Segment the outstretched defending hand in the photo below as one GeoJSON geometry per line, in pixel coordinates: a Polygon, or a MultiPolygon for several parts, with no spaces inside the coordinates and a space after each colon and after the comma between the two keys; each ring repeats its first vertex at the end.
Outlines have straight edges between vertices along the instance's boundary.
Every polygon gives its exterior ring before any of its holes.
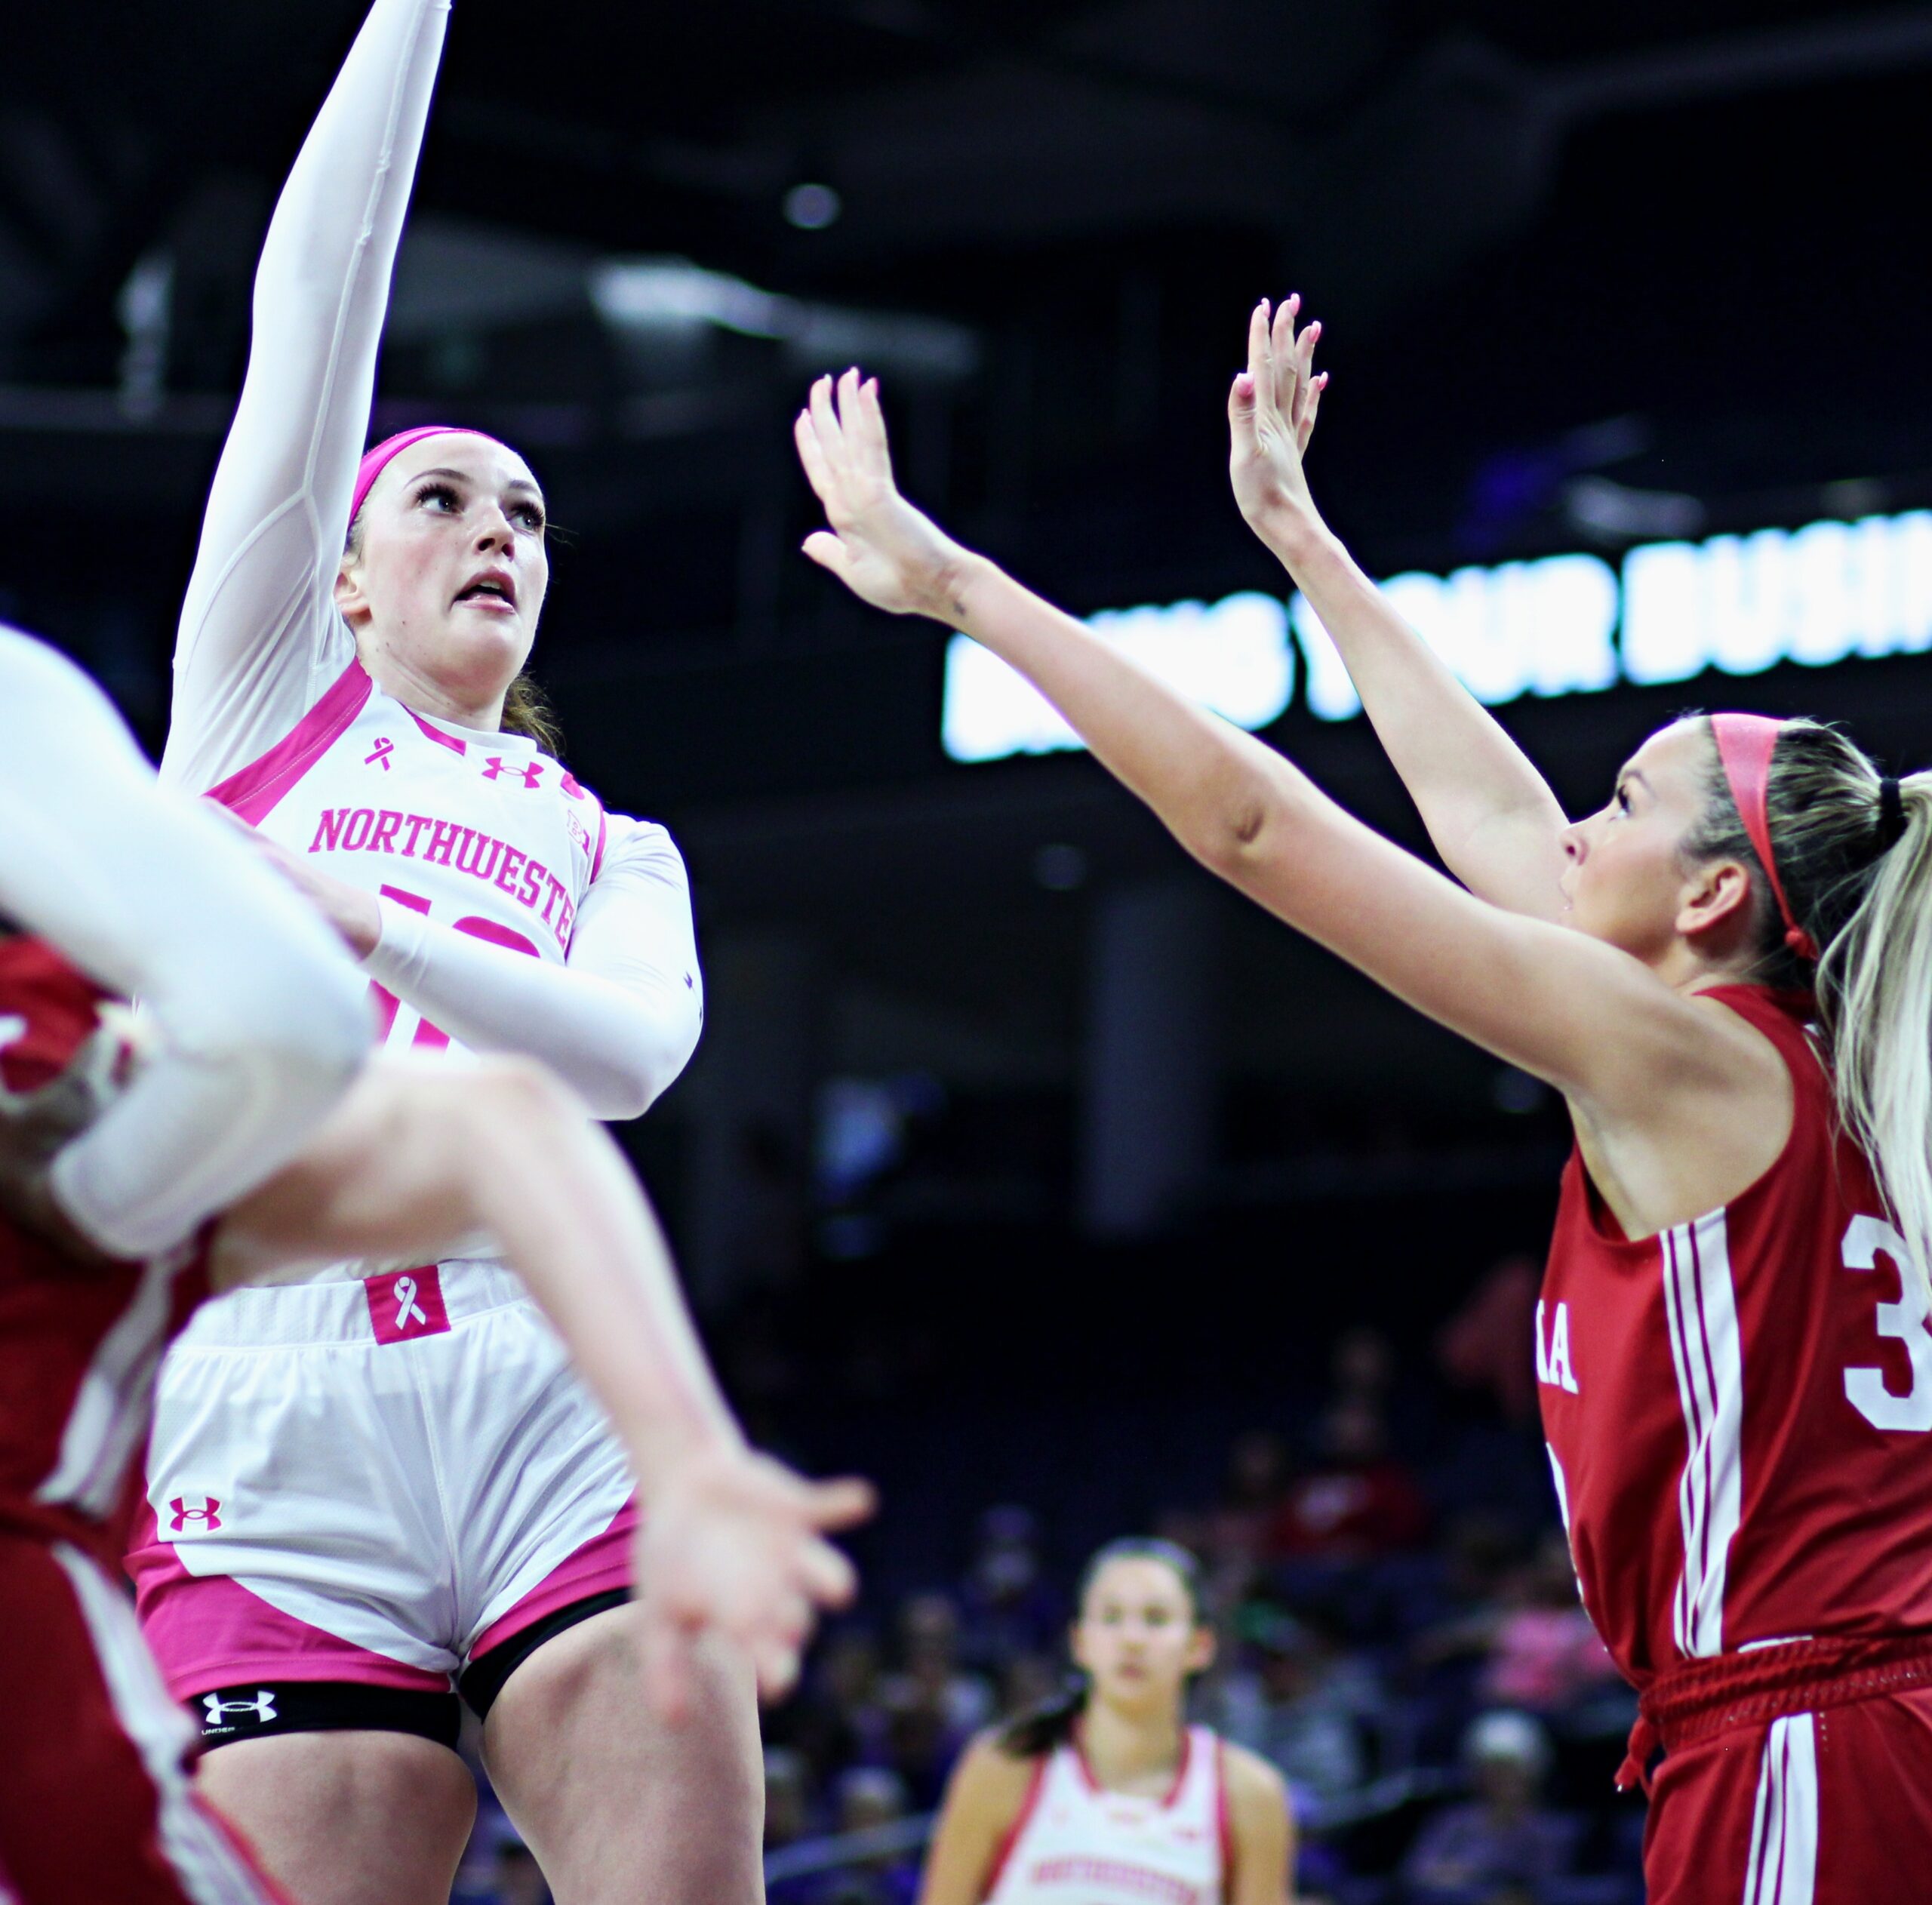
{"type": "Polygon", "coordinates": [[[1315,515],[1302,463],[1328,374],[1312,373],[1312,356],[1321,325],[1313,322],[1297,334],[1294,323],[1300,307],[1297,294],[1272,312],[1264,299],[1251,315],[1247,367],[1235,377],[1229,401],[1231,440],[1230,466],[1234,492],[1245,521],[1264,541],[1315,515]]]}
{"type": "Polygon", "coordinates": [[[829,528],[807,537],[803,551],[868,603],[894,614],[918,613],[948,620],[948,578],[966,553],[896,490],[876,380],[863,380],[854,368],[834,381],[829,375],[817,380],[795,424],[795,436],[807,476],[826,512],[829,528]]]}
{"type": "Polygon", "coordinates": [[[742,1648],[752,1661],[762,1697],[780,1698],[795,1682],[801,1652],[820,1609],[841,1608],[851,1600],[857,1582],[851,1562],[823,1537],[868,1519],[875,1504],[870,1485],[857,1479],[810,1482],[768,1457],[743,1448],[709,1445],[681,1460],[644,1503],[632,1558],[643,1620],[646,1691],[653,1706],[667,1722],[682,1719],[691,1704],[690,1650],[703,1634],[715,1633],[742,1648]]]}

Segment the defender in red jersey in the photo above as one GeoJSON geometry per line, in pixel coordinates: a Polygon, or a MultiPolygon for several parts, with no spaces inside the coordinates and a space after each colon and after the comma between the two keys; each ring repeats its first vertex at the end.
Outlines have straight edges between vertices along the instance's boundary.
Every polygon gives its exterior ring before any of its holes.
{"type": "Polygon", "coordinates": [[[815,386],[796,435],[829,524],[805,550],[875,606],[931,616],[977,639],[1032,679],[1107,765],[1213,870],[1429,1015],[1564,1092],[1577,1134],[1539,1319],[1537,1363],[1555,1466],[1588,1607],[1642,1697],[1629,1778],[1663,1749],[1645,1858],[1651,1905],[1853,1905],[1903,1895],[1896,1874],[1932,1859],[1932,1331],[1924,1266],[1932,1260],[1932,776],[1893,780],[1829,727],[1732,714],[1681,720],[1649,738],[1620,774],[1609,804],[1573,824],[1520,751],[1355,566],[1315,510],[1302,464],[1322,386],[1296,301],[1257,309],[1229,405],[1233,486],[1246,519],[1286,565],[1337,648],[1457,885],[1353,821],[1273,750],[1190,706],[1115,649],[946,537],[897,493],[875,387],[854,374],[815,386]]]}
{"type": "MultiPolygon", "coordinates": [[[[158,789],[99,694],[48,650],[0,630],[0,700],[23,725],[0,760],[0,1629],[7,1633],[12,1733],[0,1758],[0,1897],[16,1905],[244,1905],[281,1897],[191,1784],[194,1735],[146,1650],[115,1566],[162,1350],[203,1295],[351,1255],[418,1265],[434,1250],[487,1234],[517,1266],[611,1414],[651,1510],[635,1545],[654,1589],[643,1623],[652,1704],[674,1718],[691,1700],[692,1649],[708,1634],[742,1647],[768,1691],[789,1685],[812,1608],[848,1596],[851,1572],[820,1534],[866,1511],[857,1485],[808,1485],[746,1450],[709,1377],[654,1223],[617,1153],[560,1088],[525,1060],[486,1060],[469,1072],[359,1063],[368,1036],[355,974],[309,913],[223,826],[158,789]],[[54,930],[83,948],[91,973],[143,993],[154,1025],[145,1039],[95,977],[16,925],[54,930]],[[184,1120],[198,1140],[186,1193],[166,1147],[184,1120]],[[229,956],[271,972],[209,1000],[229,956]],[[198,937],[217,940],[201,965],[178,957],[198,937]],[[152,1236],[157,1247],[134,1257],[116,1239],[152,1236]],[[165,1115],[158,1178],[149,1117],[165,1115]]],[[[207,1497],[174,1504],[183,1519],[221,1513],[207,1497]]]]}

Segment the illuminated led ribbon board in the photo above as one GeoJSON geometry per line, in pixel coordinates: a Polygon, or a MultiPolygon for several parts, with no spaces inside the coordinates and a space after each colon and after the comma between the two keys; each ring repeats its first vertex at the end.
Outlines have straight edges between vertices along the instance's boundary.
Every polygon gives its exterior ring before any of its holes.
{"type": "MultiPolygon", "coordinates": [[[[1595,555],[1572,554],[1435,575],[1405,573],[1383,583],[1384,593],[1481,703],[1501,706],[1527,694],[1544,698],[1688,679],[1710,667],[1742,676],[1788,661],[1814,666],[1932,649],[1932,510],[1633,548],[1617,570],[1595,555]]],[[[1306,600],[1241,592],[1212,605],[1193,602],[1102,613],[1088,623],[1172,686],[1247,730],[1263,728],[1288,709],[1300,673],[1303,703],[1318,719],[1340,721],[1358,714],[1361,704],[1331,641],[1306,600]]],[[[947,648],[942,739],[949,757],[965,762],[1077,749],[1083,744],[1045,699],[1009,666],[964,636],[955,636],[947,648]]]]}

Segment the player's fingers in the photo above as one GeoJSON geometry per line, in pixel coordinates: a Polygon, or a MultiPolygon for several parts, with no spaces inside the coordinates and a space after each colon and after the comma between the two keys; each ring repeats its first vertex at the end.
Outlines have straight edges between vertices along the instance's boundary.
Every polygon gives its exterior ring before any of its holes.
{"type": "Polygon", "coordinates": [[[647,1615],[642,1642],[647,1697],[654,1711],[668,1725],[679,1725],[688,1713],[691,1695],[688,1636],[672,1620],[647,1615]]]}
{"type": "Polygon", "coordinates": [[[1257,401],[1260,402],[1266,388],[1269,357],[1271,354],[1270,311],[1266,299],[1258,302],[1251,315],[1247,374],[1252,382],[1257,401]]]}
{"type": "Polygon", "coordinates": [[[857,1573],[848,1559],[828,1543],[813,1540],[807,1544],[799,1559],[798,1573],[810,1599],[821,1607],[840,1608],[848,1605],[857,1591],[857,1573]]]}
{"type": "Polygon", "coordinates": [[[1297,372],[1296,321],[1300,302],[1298,294],[1292,294],[1276,308],[1270,337],[1271,359],[1274,369],[1273,395],[1277,405],[1285,414],[1292,403],[1294,382],[1297,372]]]}
{"type": "Polygon", "coordinates": [[[891,482],[891,466],[889,441],[876,377],[863,379],[858,386],[858,414],[863,426],[862,439],[872,472],[888,483],[891,482]]]}
{"type": "Polygon", "coordinates": [[[808,481],[822,503],[829,504],[835,492],[836,480],[829,466],[809,411],[801,411],[794,422],[795,439],[808,481]]]}
{"type": "Polygon", "coordinates": [[[1255,439],[1256,392],[1254,379],[1250,372],[1244,371],[1237,373],[1232,383],[1228,399],[1231,442],[1236,449],[1252,449],[1255,439]]]}
{"type": "Polygon", "coordinates": [[[843,434],[835,408],[833,379],[828,374],[815,380],[811,386],[808,405],[810,414],[821,447],[829,460],[835,459],[843,446],[843,434]]]}
{"type": "Polygon", "coordinates": [[[848,442],[855,444],[863,429],[863,407],[860,395],[860,376],[856,366],[848,368],[838,379],[836,395],[840,426],[848,442]]]}
{"type": "Polygon", "coordinates": [[[877,1493],[870,1483],[857,1477],[842,1477],[811,1484],[811,1518],[820,1529],[835,1531],[851,1528],[870,1519],[878,1508],[877,1493]]]}
{"type": "Polygon", "coordinates": [[[774,1640],[761,1642],[749,1649],[761,1697],[771,1702],[782,1699],[795,1683],[798,1673],[799,1654],[797,1646],[774,1640]]]}
{"type": "Polygon", "coordinates": [[[1309,380],[1307,398],[1299,424],[1298,437],[1300,448],[1305,451],[1312,434],[1321,395],[1328,382],[1328,373],[1322,372],[1309,380]]]}
{"type": "Polygon", "coordinates": [[[810,559],[843,580],[848,579],[851,568],[851,555],[839,537],[829,531],[817,531],[808,536],[801,546],[803,552],[810,559]]]}

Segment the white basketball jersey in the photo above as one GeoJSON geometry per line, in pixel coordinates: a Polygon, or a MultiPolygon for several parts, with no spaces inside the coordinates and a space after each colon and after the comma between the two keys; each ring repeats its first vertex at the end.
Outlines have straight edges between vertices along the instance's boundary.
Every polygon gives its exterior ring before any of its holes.
{"type": "MultiPolygon", "coordinates": [[[[349,883],[467,934],[558,964],[565,961],[578,906],[601,862],[608,823],[597,799],[525,736],[463,729],[426,719],[382,691],[354,661],[281,743],[209,792],[289,852],[349,883]]],[[[380,986],[374,987],[384,1036],[390,1044],[447,1048],[448,1036],[380,986]]]]}
{"type": "Polygon", "coordinates": [[[1076,1743],[1062,1746],[1043,1760],[986,1894],[989,1905],[1214,1905],[1223,1897],[1229,1863],[1220,1741],[1208,1728],[1192,1727],[1184,1735],[1183,1762],[1165,1798],[1140,1797],[1105,1790],[1097,1784],[1076,1743]]]}

